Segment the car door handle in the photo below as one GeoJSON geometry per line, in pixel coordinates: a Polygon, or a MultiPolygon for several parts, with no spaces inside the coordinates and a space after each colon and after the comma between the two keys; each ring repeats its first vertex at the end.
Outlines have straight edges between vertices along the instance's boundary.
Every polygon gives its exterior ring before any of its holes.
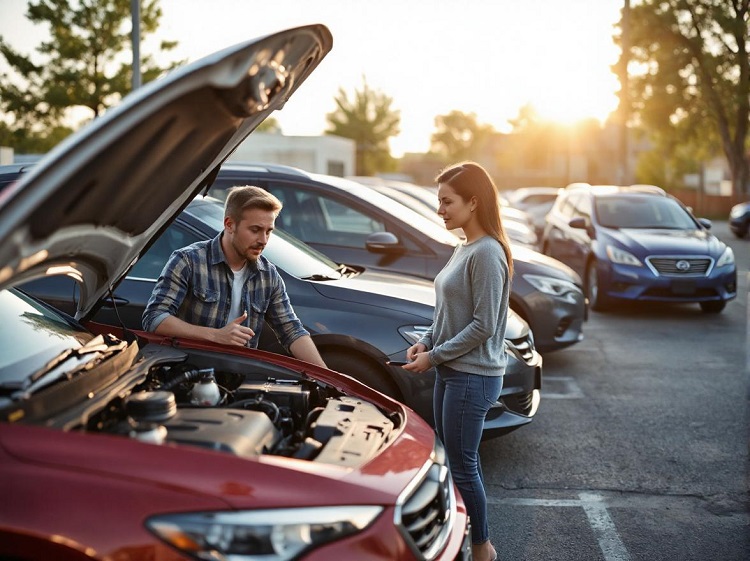
{"type": "Polygon", "coordinates": [[[117,296],[112,297],[107,297],[102,300],[103,305],[111,308],[124,306],[129,304],[129,300],[117,296]]]}

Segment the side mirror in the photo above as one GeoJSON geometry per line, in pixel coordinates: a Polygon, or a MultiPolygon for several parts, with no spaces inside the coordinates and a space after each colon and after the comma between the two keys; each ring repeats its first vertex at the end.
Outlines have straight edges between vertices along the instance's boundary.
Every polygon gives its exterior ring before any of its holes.
{"type": "Polygon", "coordinates": [[[712,224],[711,220],[704,218],[698,218],[698,222],[707,230],[711,229],[712,225],[712,224]]]}
{"type": "Polygon", "coordinates": [[[392,232],[376,232],[369,235],[366,240],[366,246],[367,250],[376,253],[397,253],[403,251],[403,247],[397,237],[392,232]]]}
{"type": "Polygon", "coordinates": [[[595,231],[590,222],[586,218],[582,217],[575,217],[569,221],[568,225],[572,228],[577,229],[581,229],[585,230],[590,239],[595,239],[596,235],[595,231]]]}

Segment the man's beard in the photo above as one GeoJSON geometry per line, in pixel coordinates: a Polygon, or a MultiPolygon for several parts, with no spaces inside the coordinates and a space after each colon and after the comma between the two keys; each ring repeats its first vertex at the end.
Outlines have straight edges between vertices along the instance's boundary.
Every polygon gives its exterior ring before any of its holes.
{"type": "Polygon", "coordinates": [[[259,250],[262,252],[265,246],[263,245],[256,245],[245,248],[246,249],[240,248],[232,239],[232,246],[238,255],[243,256],[246,260],[251,261],[257,261],[259,255],[249,254],[250,250],[259,250]]]}

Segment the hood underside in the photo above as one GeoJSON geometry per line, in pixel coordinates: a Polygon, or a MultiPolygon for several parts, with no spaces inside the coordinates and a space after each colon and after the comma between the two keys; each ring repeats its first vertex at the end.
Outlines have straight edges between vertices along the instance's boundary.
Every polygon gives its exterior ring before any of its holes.
{"type": "Polygon", "coordinates": [[[122,103],[66,140],[37,165],[13,190],[0,207],[0,288],[49,274],[66,274],[80,281],[81,295],[77,317],[84,317],[140,256],[143,250],[206,184],[210,184],[221,163],[262,121],[282,106],[333,47],[329,30],[320,24],[283,31],[263,38],[239,44],[177,70],[129,95],[122,103]]]}

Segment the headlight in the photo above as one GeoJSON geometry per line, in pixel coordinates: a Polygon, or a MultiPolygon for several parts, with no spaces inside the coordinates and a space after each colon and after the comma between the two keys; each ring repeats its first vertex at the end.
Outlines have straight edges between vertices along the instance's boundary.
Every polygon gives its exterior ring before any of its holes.
{"type": "Polygon", "coordinates": [[[150,518],[146,523],[149,530],[181,552],[201,561],[248,561],[252,560],[277,561],[293,559],[304,551],[358,532],[368,526],[383,510],[380,506],[342,506],[328,507],[231,512],[215,512],[161,515],[150,518]]]}
{"type": "Polygon", "coordinates": [[[530,274],[524,274],[523,278],[531,284],[538,290],[544,293],[561,298],[574,304],[576,300],[576,295],[582,293],[581,289],[572,282],[552,277],[542,276],[530,274]]]}
{"type": "Polygon", "coordinates": [[[733,251],[730,247],[727,247],[718,261],[716,266],[719,267],[734,264],[735,262],[733,251]]]}
{"type": "Polygon", "coordinates": [[[413,326],[403,326],[398,329],[399,332],[405,339],[411,345],[417,343],[422,337],[426,333],[430,326],[422,325],[415,325],[413,326]]]}
{"type": "Polygon", "coordinates": [[[730,218],[737,218],[745,214],[748,210],[748,205],[744,204],[739,204],[732,207],[730,213],[730,218]]]}
{"type": "Polygon", "coordinates": [[[611,246],[607,246],[606,251],[607,255],[612,262],[618,264],[637,266],[642,266],[641,261],[627,251],[611,246]]]}

